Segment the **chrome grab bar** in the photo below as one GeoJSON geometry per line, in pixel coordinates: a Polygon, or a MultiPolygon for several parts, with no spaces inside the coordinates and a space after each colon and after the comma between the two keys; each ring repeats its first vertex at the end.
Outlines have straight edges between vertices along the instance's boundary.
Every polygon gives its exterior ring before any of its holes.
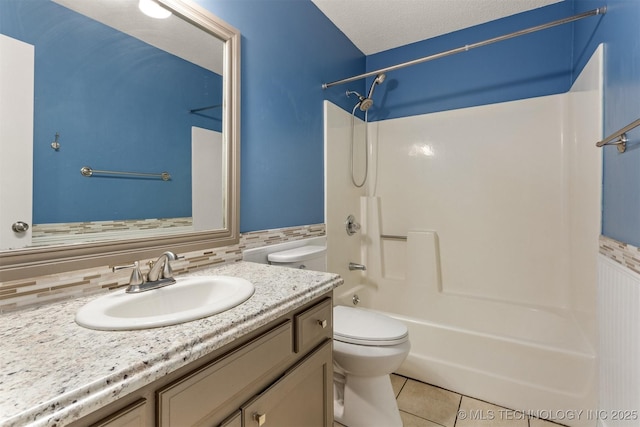
{"type": "Polygon", "coordinates": [[[640,126],[640,118],[632,123],[617,131],[612,134],[606,138],[596,143],[596,147],[601,147],[605,145],[617,145],[618,150],[621,154],[626,151],[626,144],[628,140],[626,133],[636,127],[640,126]]]}
{"type": "Polygon", "coordinates": [[[396,240],[406,241],[407,240],[407,236],[394,235],[390,235],[382,234],[380,236],[381,239],[396,240]]]}

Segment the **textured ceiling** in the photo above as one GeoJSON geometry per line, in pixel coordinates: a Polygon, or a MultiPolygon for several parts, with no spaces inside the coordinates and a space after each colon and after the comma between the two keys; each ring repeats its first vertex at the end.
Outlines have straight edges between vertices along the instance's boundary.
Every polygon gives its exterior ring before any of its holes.
{"type": "Polygon", "coordinates": [[[311,0],[366,56],[372,54],[473,26],[529,10],[556,3],[563,0],[311,0]]]}
{"type": "MultiPolygon", "coordinates": [[[[369,55],[504,17],[558,2],[563,0],[311,0],[363,53],[369,55]]],[[[222,66],[222,43],[200,31],[183,23],[180,19],[173,17],[167,20],[154,20],[144,16],[137,10],[137,0],[91,0],[53,0],[60,4],[143,40],[148,43],[191,61],[220,74],[222,66]],[[200,47],[209,45],[207,52],[216,52],[203,58],[199,55],[202,49],[188,49],[195,46],[200,47]],[[162,30],[156,33],[150,31],[150,27],[162,30]],[[171,37],[163,37],[164,34],[171,34],[171,37]]]]}

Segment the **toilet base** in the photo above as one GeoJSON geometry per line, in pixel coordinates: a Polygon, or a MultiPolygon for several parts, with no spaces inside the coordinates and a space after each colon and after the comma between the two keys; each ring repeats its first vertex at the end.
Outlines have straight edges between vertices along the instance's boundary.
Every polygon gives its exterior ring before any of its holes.
{"type": "Polygon", "coordinates": [[[335,391],[334,396],[334,420],[348,427],[402,427],[402,422],[393,390],[391,385],[390,376],[386,375],[374,377],[368,377],[348,375],[344,376],[340,375],[334,382],[335,391]]]}

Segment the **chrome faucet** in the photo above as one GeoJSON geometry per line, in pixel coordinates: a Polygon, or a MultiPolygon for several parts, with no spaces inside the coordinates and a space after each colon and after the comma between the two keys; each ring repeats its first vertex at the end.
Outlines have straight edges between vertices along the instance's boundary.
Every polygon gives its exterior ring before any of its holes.
{"type": "Polygon", "coordinates": [[[350,262],[348,267],[350,271],[356,270],[365,271],[366,269],[366,267],[364,265],[351,262],[350,262]]]}
{"type": "Polygon", "coordinates": [[[147,279],[148,282],[154,282],[165,279],[175,280],[173,278],[173,273],[170,265],[170,261],[176,260],[178,258],[176,254],[170,251],[166,251],[152,264],[147,279]]]}
{"type": "Polygon", "coordinates": [[[114,266],[112,270],[115,271],[126,268],[134,268],[129,281],[129,285],[125,290],[126,293],[138,293],[163,287],[177,282],[173,277],[173,273],[169,262],[178,258],[175,253],[168,251],[162,254],[155,262],[150,262],[151,269],[146,277],[142,273],[139,267],[139,262],[137,261],[130,265],[114,266]]]}

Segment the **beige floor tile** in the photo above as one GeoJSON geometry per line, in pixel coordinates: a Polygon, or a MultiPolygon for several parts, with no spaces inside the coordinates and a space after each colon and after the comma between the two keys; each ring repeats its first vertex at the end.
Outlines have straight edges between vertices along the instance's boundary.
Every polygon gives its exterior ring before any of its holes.
{"type": "Polygon", "coordinates": [[[446,427],[453,427],[455,422],[457,411],[460,403],[461,395],[410,379],[408,379],[397,400],[399,409],[406,412],[442,425],[446,427]]]}
{"type": "Polygon", "coordinates": [[[403,423],[403,427],[442,427],[441,425],[434,423],[430,421],[408,413],[406,412],[400,411],[400,415],[403,423]]]}
{"type": "Polygon", "coordinates": [[[536,418],[530,418],[530,422],[529,426],[532,427],[558,427],[563,426],[562,424],[558,424],[536,418]]]}
{"type": "Polygon", "coordinates": [[[390,376],[392,388],[393,388],[394,394],[397,398],[401,390],[405,384],[407,380],[407,378],[399,375],[393,374],[390,375],[390,376]]]}
{"type": "Polygon", "coordinates": [[[334,421],[333,426],[334,427],[346,427],[344,426],[343,425],[339,423],[334,421]]]}
{"type": "Polygon", "coordinates": [[[525,414],[471,398],[463,395],[458,414],[458,418],[454,427],[529,427],[528,418],[525,414]]]}

